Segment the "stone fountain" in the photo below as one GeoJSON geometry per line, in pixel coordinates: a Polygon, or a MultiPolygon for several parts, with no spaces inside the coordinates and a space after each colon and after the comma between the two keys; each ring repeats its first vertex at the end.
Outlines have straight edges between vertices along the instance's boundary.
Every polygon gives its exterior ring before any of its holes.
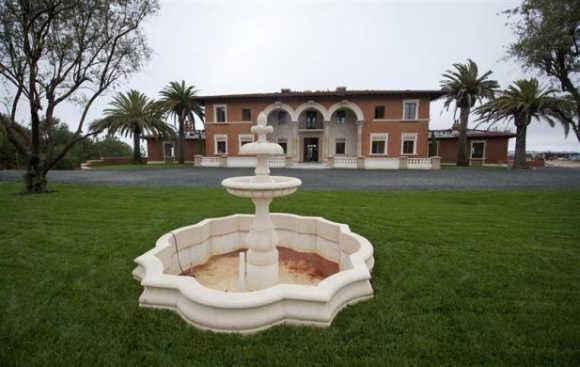
{"type": "Polygon", "coordinates": [[[302,182],[294,177],[270,176],[268,161],[270,157],[283,154],[281,146],[267,141],[266,136],[274,129],[266,124],[266,117],[261,113],[251,131],[258,136],[258,141],[241,146],[240,154],[256,156],[255,176],[234,177],[223,180],[222,184],[232,195],[251,199],[255,206],[255,215],[235,214],[227,217],[206,219],[196,224],[176,229],[160,237],[154,248],[134,260],[138,265],[132,273],[144,288],[138,302],[141,306],[174,310],[186,321],[200,328],[221,332],[252,333],[281,323],[306,325],[329,326],[339,310],[350,304],[372,297],[371,272],[374,262],[372,245],[364,237],[352,232],[346,224],[335,223],[320,217],[307,217],[284,213],[270,213],[269,206],[273,199],[293,194],[302,182]]]}

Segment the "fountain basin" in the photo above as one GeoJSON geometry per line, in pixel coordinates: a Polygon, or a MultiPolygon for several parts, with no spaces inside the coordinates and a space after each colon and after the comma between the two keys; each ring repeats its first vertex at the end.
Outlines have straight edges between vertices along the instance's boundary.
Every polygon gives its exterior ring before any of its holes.
{"type": "Polygon", "coordinates": [[[370,276],[374,262],[372,245],[363,237],[350,231],[347,225],[332,222],[320,217],[307,217],[283,213],[273,213],[271,216],[280,245],[295,251],[315,253],[328,260],[337,263],[339,271],[323,279],[315,285],[286,284],[282,283],[261,290],[248,292],[226,292],[206,287],[190,276],[181,274],[187,269],[204,264],[212,257],[248,248],[246,241],[254,216],[238,214],[226,217],[206,219],[194,225],[183,227],[161,236],[156,243],[155,247],[135,260],[138,265],[132,273],[144,288],[139,300],[141,306],[174,310],[185,320],[198,328],[221,332],[251,333],[279,324],[290,324],[328,326],[340,309],[350,304],[373,297],[370,276]]]}

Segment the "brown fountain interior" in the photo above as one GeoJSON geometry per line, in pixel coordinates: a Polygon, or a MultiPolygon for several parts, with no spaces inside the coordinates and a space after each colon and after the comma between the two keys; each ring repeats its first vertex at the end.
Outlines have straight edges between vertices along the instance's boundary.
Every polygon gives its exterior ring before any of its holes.
{"type": "MultiPolygon", "coordinates": [[[[289,248],[278,246],[279,254],[279,283],[286,284],[315,285],[324,279],[338,272],[339,272],[339,265],[315,253],[297,251],[289,248]]],[[[238,287],[239,271],[239,255],[242,250],[238,250],[210,257],[207,262],[190,268],[184,271],[181,275],[193,276],[199,283],[209,288],[229,292],[235,292],[239,291],[238,287]]]]}

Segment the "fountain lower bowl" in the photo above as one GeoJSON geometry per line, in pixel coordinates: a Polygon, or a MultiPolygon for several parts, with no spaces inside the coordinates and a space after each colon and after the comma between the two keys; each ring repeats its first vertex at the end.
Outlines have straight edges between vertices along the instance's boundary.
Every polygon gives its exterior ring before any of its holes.
{"type": "Polygon", "coordinates": [[[199,328],[220,332],[252,333],[279,324],[290,324],[324,326],[330,325],[334,317],[343,307],[372,297],[373,292],[370,282],[370,275],[374,262],[372,245],[363,237],[350,231],[347,225],[332,222],[320,217],[306,217],[283,213],[272,213],[272,218],[281,245],[295,251],[315,253],[326,259],[337,263],[339,271],[314,285],[278,284],[272,287],[252,292],[224,292],[204,286],[193,277],[181,274],[187,269],[206,263],[213,256],[221,255],[248,248],[245,240],[254,216],[237,214],[228,217],[207,219],[197,224],[177,229],[160,237],[155,247],[135,260],[138,265],[132,273],[144,288],[139,300],[141,306],[174,310],[187,322],[199,328]]]}

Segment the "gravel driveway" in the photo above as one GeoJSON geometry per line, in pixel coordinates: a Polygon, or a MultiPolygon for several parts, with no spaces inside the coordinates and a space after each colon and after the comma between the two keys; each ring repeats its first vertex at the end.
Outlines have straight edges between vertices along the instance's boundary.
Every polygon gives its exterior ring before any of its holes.
{"type": "MultiPolygon", "coordinates": [[[[480,189],[560,189],[565,188],[580,189],[580,170],[559,168],[542,168],[530,170],[517,170],[486,168],[449,168],[438,171],[392,170],[388,171],[358,170],[326,170],[273,169],[272,174],[298,177],[304,182],[301,189],[312,190],[461,190],[480,189]]],[[[75,171],[50,171],[49,182],[97,185],[139,186],[154,187],[220,187],[221,180],[227,177],[253,174],[253,169],[215,168],[201,168],[160,169],[110,170],[75,171]]],[[[0,171],[0,181],[20,181],[23,171],[0,171]]]]}

